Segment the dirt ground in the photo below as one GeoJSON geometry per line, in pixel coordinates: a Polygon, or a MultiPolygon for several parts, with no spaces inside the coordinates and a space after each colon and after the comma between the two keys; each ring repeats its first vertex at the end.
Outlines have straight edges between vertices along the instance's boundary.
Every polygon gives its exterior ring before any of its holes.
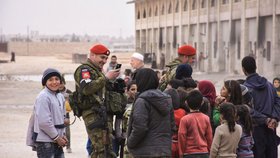
{"type": "MultiPolygon", "coordinates": [[[[28,123],[33,107],[33,103],[37,95],[40,91],[42,87],[40,81],[7,80],[10,79],[0,80],[0,130],[0,157],[5,158],[15,158],[24,157],[29,158],[36,157],[36,152],[32,151],[31,148],[25,145],[25,141],[28,123]]],[[[4,76],[23,75],[39,75],[39,80],[45,68],[51,67],[55,68],[64,73],[72,73],[79,64],[74,64],[69,60],[61,59],[54,57],[21,56],[18,56],[16,63],[8,63],[0,64],[0,75],[4,76]]],[[[87,139],[87,134],[86,134],[83,122],[77,119],[75,123],[71,127],[71,145],[73,153],[65,153],[65,157],[72,158],[87,157],[87,153],[85,148],[87,139]]],[[[68,81],[66,86],[70,89],[74,88],[74,81],[68,81]]],[[[73,120],[73,117],[70,119],[73,120]]],[[[73,114],[69,115],[73,116],[73,114]]]]}
{"type": "MultiPolygon", "coordinates": [[[[22,157],[27,158],[36,158],[36,152],[32,151],[31,148],[25,145],[25,141],[28,123],[33,108],[33,104],[37,95],[42,88],[40,80],[42,73],[46,68],[50,67],[58,69],[61,73],[72,74],[79,64],[73,64],[69,58],[68,60],[47,56],[43,57],[33,56],[17,56],[16,63],[4,63],[0,64],[0,130],[0,158],[18,158],[22,157]],[[39,81],[26,81],[13,78],[16,75],[38,75],[39,81]]],[[[83,121],[78,119],[71,127],[71,143],[72,153],[65,153],[65,157],[70,158],[87,157],[86,145],[87,137],[83,121]]],[[[66,87],[74,91],[74,81],[66,81],[66,87]]],[[[72,122],[74,118],[72,112],[70,115],[72,122]]]]}
{"type": "MultiPolygon", "coordinates": [[[[34,101],[41,88],[40,76],[45,69],[49,67],[56,68],[63,73],[69,74],[73,73],[78,64],[73,64],[70,59],[66,59],[47,56],[42,57],[34,56],[17,56],[16,63],[1,63],[0,66],[0,136],[0,158],[17,158],[21,157],[28,158],[36,158],[36,152],[33,152],[30,147],[26,146],[25,143],[28,121],[32,111],[34,101]],[[39,75],[39,81],[32,81],[16,80],[9,78],[3,78],[3,76],[7,76],[20,75],[39,75]]],[[[71,127],[71,145],[73,153],[65,153],[65,157],[70,158],[87,158],[87,153],[85,147],[86,146],[87,136],[83,122],[84,121],[77,120],[71,127]]],[[[246,78],[243,76],[233,76],[226,74],[218,74],[214,73],[210,74],[200,73],[194,73],[193,77],[198,80],[207,79],[212,80],[215,84],[218,93],[224,80],[229,79],[246,78]]],[[[129,59],[129,54],[125,54],[120,60],[123,64],[125,69],[129,67],[129,63],[127,59],[129,59]]],[[[74,82],[66,80],[67,84],[66,85],[69,89],[74,90],[74,82]]]]}
{"type": "MultiPolygon", "coordinates": [[[[1,158],[33,158],[37,157],[35,152],[31,150],[31,147],[25,145],[26,133],[29,118],[31,114],[32,110],[32,106],[10,106],[8,107],[4,106],[0,106],[0,116],[1,120],[0,125],[1,130],[0,141],[0,152],[1,158]]],[[[71,143],[72,153],[65,153],[65,157],[70,158],[87,158],[87,153],[85,148],[87,139],[87,135],[85,131],[83,121],[77,120],[71,127],[71,139],[72,137],[71,143]]]]}

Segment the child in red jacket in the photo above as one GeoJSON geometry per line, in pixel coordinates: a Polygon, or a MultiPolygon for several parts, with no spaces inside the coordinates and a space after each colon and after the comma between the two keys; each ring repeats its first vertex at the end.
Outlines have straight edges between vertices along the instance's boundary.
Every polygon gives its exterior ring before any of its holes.
{"type": "Polygon", "coordinates": [[[189,113],[181,119],[179,127],[178,136],[178,145],[180,157],[188,158],[192,157],[208,158],[212,142],[212,130],[209,117],[201,112],[200,113],[199,109],[202,103],[203,97],[201,93],[197,90],[192,90],[187,97],[187,104],[190,109],[190,113],[189,113]]]}

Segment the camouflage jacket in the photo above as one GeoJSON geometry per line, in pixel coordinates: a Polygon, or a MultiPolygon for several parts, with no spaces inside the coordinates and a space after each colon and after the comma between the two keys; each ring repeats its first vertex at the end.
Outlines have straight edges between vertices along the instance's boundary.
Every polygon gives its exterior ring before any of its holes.
{"type": "Polygon", "coordinates": [[[172,61],[168,64],[166,65],[167,69],[168,69],[166,74],[165,75],[161,80],[161,82],[159,88],[162,91],[164,91],[166,88],[168,84],[171,80],[175,78],[176,70],[179,64],[181,64],[181,62],[177,57],[176,59],[172,61]]]}
{"type": "Polygon", "coordinates": [[[104,95],[104,91],[106,82],[106,78],[104,74],[102,73],[100,69],[91,62],[90,59],[86,59],[88,60],[77,68],[74,74],[74,76],[76,87],[76,91],[78,91],[83,97],[83,105],[82,109],[85,110],[91,108],[92,104],[97,104],[101,105],[104,95]]]}

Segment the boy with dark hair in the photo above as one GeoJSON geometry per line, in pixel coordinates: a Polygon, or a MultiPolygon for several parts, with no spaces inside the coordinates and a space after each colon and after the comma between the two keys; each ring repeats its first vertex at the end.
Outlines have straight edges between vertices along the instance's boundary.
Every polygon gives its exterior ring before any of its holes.
{"type": "Polygon", "coordinates": [[[255,143],[253,150],[255,158],[274,158],[278,157],[277,149],[278,143],[276,139],[276,128],[280,119],[280,100],[277,95],[276,90],[270,82],[265,78],[260,76],[256,71],[257,68],[255,59],[251,56],[247,56],[242,59],[242,68],[244,73],[247,77],[244,85],[248,88],[251,93],[253,100],[253,111],[251,114],[253,121],[257,123],[253,128],[253,136],[255,143]]]}
{"type": "Polygon", "coordinates": [[[189,158],[199,157],[200,158],[208,158],[212,142],[212,130],[209,117],[206,115],[200,112],[199,109],[202,103],[203,97],[201,93],[197,90],[193,90],[188,94],[187,99],[187,104],[190,109],[190,113],[189,113],[181,119],[179,127],[178,136],[178,141],[179,151],[180,157],[189,158]]]}

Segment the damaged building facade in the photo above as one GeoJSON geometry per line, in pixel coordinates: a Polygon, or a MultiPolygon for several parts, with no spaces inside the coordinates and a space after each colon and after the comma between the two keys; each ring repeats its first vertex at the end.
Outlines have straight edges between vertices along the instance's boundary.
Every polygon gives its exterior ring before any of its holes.
{"type": "Polygon", "coordinates": [[[135,19],[136,51],[143,53],[152,53],[158,65],[164,58],[166,63],[177,57],[177,51],[178,47],[185,44],[189,44],[193,46],[197,49],[197,62],[195,69],[199,71],[214,72],[242,73],[241,61],[244,56],[251,55],[256,58],[259,73],[274,76],[280,74],[280,0],[135,0],[130,2],[135,3],[135,19]]]}

